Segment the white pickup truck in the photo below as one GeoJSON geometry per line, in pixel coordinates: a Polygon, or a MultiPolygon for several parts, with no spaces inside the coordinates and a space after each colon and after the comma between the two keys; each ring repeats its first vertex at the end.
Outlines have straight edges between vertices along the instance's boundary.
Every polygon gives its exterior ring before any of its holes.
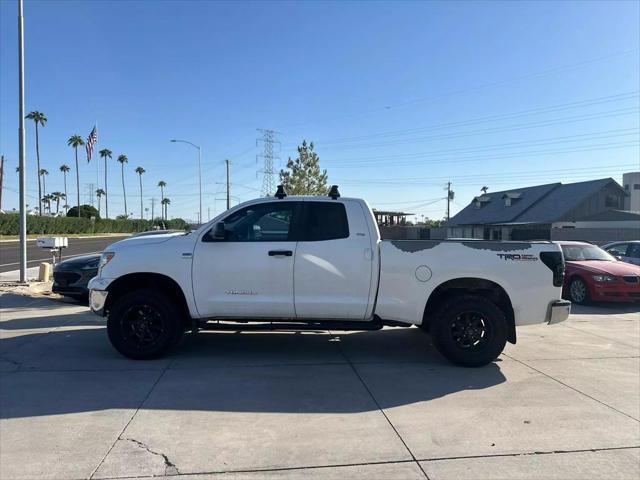
{"type": "Polygon", "coordinates": [[[280,187],[275,198],[260,198],[235,206],[193,232],[135,237],[112,244],[102,253],[98,275],[89,282],[91,310],[107,318],[107,333],[113,345],[121,354],[134,359],[157,358],[174,348],[185,331],[210,330],[288,329],[373,330],[388,326],[419,326],[430,333],[438,350],[453,363],[466,366],[480,366],[495,360],[507,342],[516,343],[516,325],[563,322],[569,315],[570,303],[560,299],[565,265],[559,246],[549,242],[496,242],[477,240],[382,240],[372,211],[363,199],[341,198],[335,186],[327,197],[289,197],[280,187]]]}

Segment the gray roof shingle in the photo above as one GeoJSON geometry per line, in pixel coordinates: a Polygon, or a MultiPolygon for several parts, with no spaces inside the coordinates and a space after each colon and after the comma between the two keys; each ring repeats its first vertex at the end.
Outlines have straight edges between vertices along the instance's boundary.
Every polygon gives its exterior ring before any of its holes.
{"type": "Polygon", "coordinates": [[[616,182],[610,178],[567,184],[556,183],[489,193],[482,197],[489,197],[490,201],[486,203],[480,208],[476,208],[473,201],[466,207],[448,221],[446,225],[470,225],[520,223],[550,223],[559,219],[587,198],[598,191],[610,182],[616,182]],[[505,206],[504,194],[517,192],[521,194],[519,199],[512,201],[512,206],[505,206]]]}

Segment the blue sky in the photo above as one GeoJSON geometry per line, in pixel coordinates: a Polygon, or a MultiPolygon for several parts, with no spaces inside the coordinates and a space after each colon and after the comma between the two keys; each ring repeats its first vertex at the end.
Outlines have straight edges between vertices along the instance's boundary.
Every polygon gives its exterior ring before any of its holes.
{"type": "MultiPolygon", "coordinates": [[[[139,216],[139,192],[135,166],[143,166],[144,203],[149,208],[151,197],[159,198],[158,179],[167,181],[171,216],[197,217],[196,150],[168,142],[172,138],[184,138],[203,146],[204,217],[220,212],[224,205],[224,158],[231,158],[233,204],[260,195],[258,128],[276,129],[282,142],[276,167],[283,166],[301,139],[313,140],[331,182],[340,184],[343,195],[366,197],[375,208],[404,210],[439,219],[445,213],[444,184],[450,180],[456,193],[451,212],[459,211],[485,184],[492,191],[555,181],[571,182],[611,176],[620,181],[622,172],[639,169],[639,2],[352,2],[50,1],[25,0],[26,109],[44,111],[50,120],[41,132],[41,162],[48,171],[47,191],[62,190],[62,177],[58,168],[63,162],[73,166],[73,152],[65,143],[72,133],[87,136],[94,123],[98,122],[99,148],[109,147],[115,154],[108,167],[110,214],[121,213],[123,206],[119,167],[114,158],[123,152],[129,159],[125,179],[130,209],[139,216]]],[[[4,209],[17,206],[17,53],[16,0],[0,1],[0,150],[6,158],[4,209]]],[[[28,204],[36,204],[34,128],[27,122],[28,204]]],[[[89,182],[96,183],[96,163],[80,167],[82,198],[89,182]]],[[[76,198],[72,178],[69,197],[76,198]]]]}

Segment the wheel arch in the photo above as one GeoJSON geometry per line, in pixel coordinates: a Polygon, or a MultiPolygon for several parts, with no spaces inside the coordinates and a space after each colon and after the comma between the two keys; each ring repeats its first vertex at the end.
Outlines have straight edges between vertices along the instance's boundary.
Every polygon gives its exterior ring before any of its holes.
{"type": "Polygon", "coordinates": [[[468,295],[475,295],[482,296],[490,300],[503,311],[507,320],[508,328],[508,335],[507,339],[512,345],[516,343],[515,315],[510,298],[505,289],[500,285],[492,280],[476,277],[461,277],[448,280],[438,285],[430,294],[424,309],[422,324],[428,327],[430,322],[438,308],[445,302],[455,296],[468,295]]]}
{"type": "Polygon", "coordinates": [[[164,293],[174,300],[184,315],[185,322],[190,323],[191,317],[185,295],[179,284],[172,278],[163,274],[147,272],[138,272],[120,276],[110,284],[107,289],[109,293],[105,305],[105,311],[107,315],[114,301],[125,293],[140,289],[151,288],[164,293]]]}

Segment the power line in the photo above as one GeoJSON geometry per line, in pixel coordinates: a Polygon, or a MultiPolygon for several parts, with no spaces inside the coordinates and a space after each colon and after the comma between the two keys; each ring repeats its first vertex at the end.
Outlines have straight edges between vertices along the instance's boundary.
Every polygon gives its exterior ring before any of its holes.
{"type": "MultiPolygon", "coordinates": [[[[381,138],[405,135],[427,131],[461,127],[482,123],[491,122],[522,117],[532,115],[537,115],[570,109],[579,108],[617,101],[629,100],[638,97],[639,90],[600,97],[595,97],[588,99],[566,103],[556,104],[548,106],[480,117],[458,121],[433,124],[415,128],[386,131],[351,137],[346,137],[330,140],[320,140],[313,142],[325,146],[334,144],[365,140],[372,138],[381,138]]],[[[288,147],[294,145],[285,145],[288,147]]]]}
{"type": "Polygon", "coordinates": [[[475,91],[491,88],[508,83],[516,82],[524,79],[553,74],[567,70],[575,69],[595,63],[612,59],[618,57],[632,55],[637,53],[639,49],[635,49],[625,50],[616,52],[606,55],[589,59],[576,63],[560,65],[536,72],[532,72],[512,78],[499,80],[440,94],[435,96],[418,98],[394,104],[387,103],[383,106],[358,112],[354,112],[321,119],[316,118],[313,122],[300,122],[296,124],[292,124],[289,126],[298,126],[313,123],[332,121],[336,119],[354,117],[387,111],[394,108],[400,108],[409,105],[431,101],[431,102],[475,91]]]}
{"type": "Polygon", "coordinates": [[[367,143],[325,147],[325,149],[339,148],[342,150],[349,150],[367,148],[376,148],[382,146],[386,146],[402,144],[418,143],[435,140],[444,139],[462,138],[479,135],[509,132],[568,124],[634,114],[640,111],[637,107],[627,107],[625,108],[574,116],[564,117],[533,122],[514,124],[505,126],[485,128],[474,130],[416,137],[377,142],[367,142],[367,143]]]}

